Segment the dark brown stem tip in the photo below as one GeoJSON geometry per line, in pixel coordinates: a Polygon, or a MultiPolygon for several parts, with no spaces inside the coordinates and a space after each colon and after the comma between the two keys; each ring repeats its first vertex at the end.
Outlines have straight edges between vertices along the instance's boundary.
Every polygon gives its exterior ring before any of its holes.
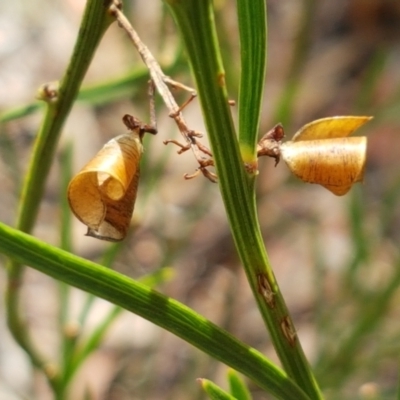
{"type": "Polygon", "coordinates": [[[273,140],[277,142],[280,142],[284,137],[285,136],[283,127],[281,123],[278,123],[269,131],[265,134],[261,140],[265,139],[269,139],[273,140]]]}
{"type": "Polygon", "coordinates": [[[125,114],[122,119],[126,127],[130,130],[134,130],[140,127],[141,123],[141,121],[135,117],[131,115],[127,114],[125,114]]]}
{"type": "Polygon", "coordinates": [[[139,130],[142,135],[146,132],[152,134],[157,134],[157,130],[154,126],[146,124],[141,121],[137,118],[129,114],[125,114],[122,119],[124,124],[128,129],[132,131],[135,130],[139,130]]]}
{"type": "Polygon", "coordinates": [[[257,153],[258,157],[263,156],[267,156],[271,157],[275,159],[275,167],[279,163],[280,159],[280,148],[281,142],[284,137],[284,130],[282,124],[278,123],[280,124],[275,125],[272,129],[265,134],[259,142],[257,148],[257,153]]]}

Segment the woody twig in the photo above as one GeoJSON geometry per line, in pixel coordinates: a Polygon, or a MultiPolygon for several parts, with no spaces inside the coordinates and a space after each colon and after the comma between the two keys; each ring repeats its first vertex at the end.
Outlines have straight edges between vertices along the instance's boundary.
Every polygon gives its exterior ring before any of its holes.
{"type": "Polygon", "coordinates": [[[121,10],[122,5],[120,0],[113,0],[109,9],[111,14],[115,17],[121,27],[125,30],[135,46],[148,69],[151,77],[157,90],[170,112],[170,117],[174,119],[186,143],[182,144],[173,140],[168,140],[164,141],[165,144],[172,143],[180,146],[179,154],[191,149],[199,165],[197,171],[193,174],[185,174],[185,179],[190,179],[196,176],[201,172],[205,177],[214,182],[217,182],[217,176],[206,168],[214,165],[210,150],[202,144],[198,140],[202,135],[188,127],[183,117],[182,112],[183,108],[192,101],[197,94],[195,90],[191,88],[173,80],[164,74],[160,66],[147,47],[141,40],[139,36],[121,10]],[[169,85],[174,88],[179,88],[190,92],[190,97],[183,105],[179,106],[175,100],[168,86],[169,85]]]}

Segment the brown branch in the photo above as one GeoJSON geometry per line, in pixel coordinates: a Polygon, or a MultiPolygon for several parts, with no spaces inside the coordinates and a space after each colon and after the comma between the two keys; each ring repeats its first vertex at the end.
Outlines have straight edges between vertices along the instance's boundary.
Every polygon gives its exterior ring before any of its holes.
{"type": "MultiPolygon", "coordinates": [[[[147,47],[141,40],[139,36],[121,10],[122,6],[120,0],[114,0],[109,9],[111,14],[115,17],[118,22],[119,26],[125,30],[135,46],[148,69],[152,80],[158,92],[163,100],[169,111],[169,115],[175,120],[179,130],[186,141],[187,145],[178,145],[182,148],[180,152],[190,148],[200,166],[199,169],[203,175],[214,182],[216,181],[216,175],[208,171],[206,167],[214,165],[212,158],[205,159],[204,153],[211,157],[211,152],[196,139],[201,136],[196,132],[188,128],[181,112],[184,107],[197,95],[195,90],[173,80],[164,74],[160,66],[147,47]],[[169,85],[186,90],[190,92],[191,96],[182,106],[178,105],[168,86],[169,85]]],[[[171,140],[166,143],[178,143],[175,141],[171,140]]]]}

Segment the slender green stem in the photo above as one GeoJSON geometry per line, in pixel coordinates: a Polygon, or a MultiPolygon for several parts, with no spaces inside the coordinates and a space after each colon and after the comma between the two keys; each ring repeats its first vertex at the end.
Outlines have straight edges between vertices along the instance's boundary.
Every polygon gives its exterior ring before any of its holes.
{"type": "MultiPolygon", "coordinates": [[[[107,3],[96,0],[88,0],[71,61],[61,82],[58,89],[47,86],[42,89],[42,98],[47,101],[45,115],[37,136],[30,164],[23,188],[19,206],[17,228],[28,233],[32,230],[43,194],[47,175],[51,166],[62,127],[68,115],[98,44],[107,28],[113,20],[108,13],[107,3]]],[[[29,338],[26,326],[19,312],[19,291],[23,269],[15,260],[8,265],[8,283],[6,295],[7,315],[9,328],[15,339],[28,354],[33,364],[45,372],[50,384],[55,388],[57,384],[57,376],[52,372],[47,371],[45,362],[35,349],[29,338]]]]}
{"type": "Polygon", "coordinates": [[[169,6],[182,35],[195,79],[210,140],[221,191],[236,246],[263,318],[269,330],[273,343],[285,370],[312,399],[321,399],[321,394],[301,347],[287,308],[276,281],[265,250],[258,221],[252,179],[248,177],[242,161],[229,107],[222,62],[218,48],[211,1],[187,0],[183,2],[171,0],[166,2],[169,6]]]}
{"type": "Polygon", "coordinates": [[[227,332],[212,323],[186,306],[173,299],[169,298],[142,284],[114,271],[49,245],[29,235],[0,223],[0,252],[12,258],[16,262],[26,264],[54,278],[100,297],[124,308],[148,320],[169,331],[218,360],[223,362],[252,379],[258,385],[271,393],[278,398],[288,400],[297,400],[308,399],[307,395],[281,370],[257,351],[244,344],[227,332]]]}
{"type": "Polygon", "coordinates": [[[54,99],[48,99],[47,108],[42,125],[39,131],[36,141],[23,190],[18,216],[17,227],[23,231],[30,232],[35,221],[40,202],[42,197],[47,175],[51,165],[62,127],[78,94],[79,88],[89,66],[96,49],[104,33],[113,21],[104,2],[90,0],[87,4],[78,37],[70,63],[56,93],[54,99]]]}
{"type": "Polygon", "coordinates": [[[241,58],[241,66],[239,96],[239,142],[243,160],[250,163],[256,161],[256,145],[258,134],[262,99],[264,88],[266,65],[267,34],[266,17],[266,0],[237,0],[237,10],[239,26],[241,58]]]}

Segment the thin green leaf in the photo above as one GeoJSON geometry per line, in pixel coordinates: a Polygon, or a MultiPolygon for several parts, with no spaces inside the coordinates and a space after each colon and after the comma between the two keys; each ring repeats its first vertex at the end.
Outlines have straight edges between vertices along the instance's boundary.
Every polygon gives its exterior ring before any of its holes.
{"type": "Polygon", "coordinates": [[[0,252],[12,258],[15,262],[26,264],[50,276],[100,297],[124,308],[148,320],[169,331],[218,360],[228,365],[247,376],[261,387],[279,398],[287,400],[294,399],[309,399],[302,390],[277,367],[256,350],[242,343],[227,332],[212,323],[186,306],[171,298],[165,296],[143,284],[135,281],[114,271],[49,245],[22,232],[0,223],[0,252]]]}
{"type": "Polygon", "coordinates": [[[250,400],[253,398],[252,397],[248,388],[244,381],[235,370],[229,369],[228,374],[228,378],[230,389],[230,393],[238,400],[250,400]]]}
{"type": "Polygon", "coordinates": [[[228,393],[211,381],[206,379],[198,379],[203,389],[211,400],[238,400],[233,396],[228,393]]]}
{"type": "Polygon", "coordinates": [[[266,65],[267,32],[266,19],[266,0],[237,0],[237,12],[239,25],[241,64],[241,69],[239,95],[239,141],[243,158],[247,162],[253,162],[256,157],[256,145],[258,134],[262,99],[264,88],[266,65]]]}

